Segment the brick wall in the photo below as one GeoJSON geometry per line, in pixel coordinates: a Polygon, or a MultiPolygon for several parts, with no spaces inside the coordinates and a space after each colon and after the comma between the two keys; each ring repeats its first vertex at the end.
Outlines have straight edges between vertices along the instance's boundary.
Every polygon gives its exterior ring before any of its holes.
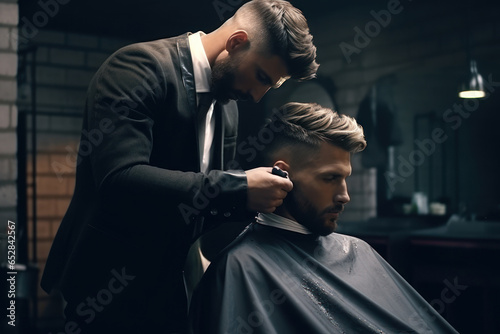
{"type": "MultiPolygon", "coordinates": [[[[28,40],[30,45],[36,45],[36,62],[35,79],[36,83],[37,133],[36,177],[37,203],[37,254],[40,277],[43,272],[46,260],[54,237],[71,199],[74,189],[76,162],[86,91],[93,75],[102,62],[113,52],[129,42],[103,37],[42,30],[28,40]]],[[[33,196],[31,130],[31,115],[27,114],[28,135],[27,179],[29,244],[30,259],[32,252],[33,196]]],[[[60,318],[60,300],[49,296],[38,287],[38,301],[39,319],[41,323],[60,318]]],[[[18,98],[19,111],[30,112],[31,101],[31,53],[26,66],[23,70],[27,77],[26,83],[20,79],[20,90],[18,98]]],[[[27,42],[20,35],[19,44],[27,42]]],[[[15,198],[11,205],[15,208],[15,198]]],[[[15,147],[11,148],[15,155],[15,147]]]]}
{"type": "Polygon", "coordinates": [[[17,93],[16,76],[17,72],[17,46],[10,37],[12,33],[15,33],[18,25],[18,6],[17,1],[12,1],[0,0],[0,234],[3,234],[0,238],[0,262],[4,262],[7,259],[5,239],[3,237],[6,233],[6,228],[8,220],[17,221],[16,205],[17,195],[16,185],[17,171],[17,160],[16,156],[17,148],[16,134],[17,120],[16,95],[17,93]]]}

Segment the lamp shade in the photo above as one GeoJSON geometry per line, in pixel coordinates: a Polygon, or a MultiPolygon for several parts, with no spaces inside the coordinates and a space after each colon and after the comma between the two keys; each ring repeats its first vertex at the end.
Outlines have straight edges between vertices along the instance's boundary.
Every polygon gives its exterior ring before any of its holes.
{"type": "Polygon", "coordinates": [[[468,75],[466,79],[462,84],[459,91],[459,98],[481,98],[485,97],[484,85],[484,81],[482,76],[478,73],[476,61],[472,60],[470,62],[470,70],[468,75]]]}

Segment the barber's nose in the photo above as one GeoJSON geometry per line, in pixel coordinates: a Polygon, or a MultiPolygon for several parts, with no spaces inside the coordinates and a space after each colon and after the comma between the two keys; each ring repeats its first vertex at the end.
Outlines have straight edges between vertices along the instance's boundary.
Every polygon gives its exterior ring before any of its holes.
{"type": "Polygon", "coordinates": [[[347,184],[344,180],[342,183],[342,184],[336,193],[334,197],[335,197],[334,200],[335,202],[339,202],[345,204],[346,204],[350,201],[350,197],[348,191],[347,184]]]}

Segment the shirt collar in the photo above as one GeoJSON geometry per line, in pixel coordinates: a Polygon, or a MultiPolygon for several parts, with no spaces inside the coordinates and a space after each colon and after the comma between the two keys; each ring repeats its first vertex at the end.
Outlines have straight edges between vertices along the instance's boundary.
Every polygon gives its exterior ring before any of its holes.
{"type": "Polygon", "coordinates": [[[270,226],[286,230],[303,234],[313,234],[306,227],[301,224],[297,222],[281,216],[272,213],[268,214],[263,213],[259,213],[256,220],[260,224],[270,226]]]}
{"type": "Polygon", "coordinates": [[[192,60],[193,64],[195,87],[197,93],[210,92],[211,78],[211,68],[202,43],[201,40],[201,36],[206,34],[201,31],[197,32],[188,36],[192,60]]]}

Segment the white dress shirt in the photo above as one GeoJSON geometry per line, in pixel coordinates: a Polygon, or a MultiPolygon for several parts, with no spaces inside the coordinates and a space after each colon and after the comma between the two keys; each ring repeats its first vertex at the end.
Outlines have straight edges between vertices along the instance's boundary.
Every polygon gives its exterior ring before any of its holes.
{"type": "MultiPolygon", "coordinates": [[[[201,40],[201,36],[205,34],[200,31],[196,33],[188,36],[193,65],[196,94],[210,92],[211,78],[211,68],[202,43],[201,40]]],[[[211,158],[213,149],[212,145],[214,136],[215,120],[213,116],[214,108],[214,100],[207,113],[205,124],[205,132],[199,134],[199,147],[203,150],[202,157],[200,160],[200,168],[201,172],[206,173],[210,170],[211,158]]]]}

